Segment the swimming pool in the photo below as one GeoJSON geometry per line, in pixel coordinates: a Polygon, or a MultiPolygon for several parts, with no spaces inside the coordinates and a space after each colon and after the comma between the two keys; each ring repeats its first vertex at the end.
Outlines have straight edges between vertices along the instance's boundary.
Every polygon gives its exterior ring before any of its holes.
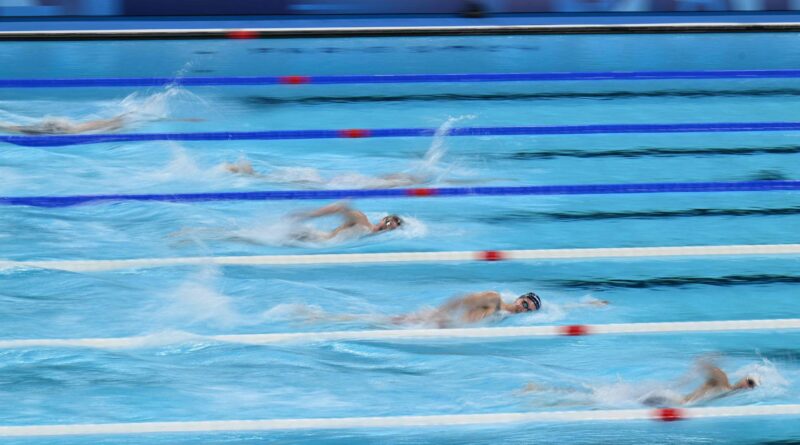
{"type": "MultiPolygon", "coordinates": [[[[389,317],[437,305],[462,293],[495,289],[509,298],[535,289],[545,300],[542,312],[490,320],[487,327],[795,318],[796,255],[730,255],[479,262],[471,261],[385,264],[177,266],[86,272],[12,267],[1,270],[2,340],[151,336],[122,348],[16,347],[0,348],[0,425],[29,425],[467,414],[633,409],[649,390],[691,390],[691,369],[696,358],[712,357],[736,378],[753,372],[763,379],[760,389],[709,402],[706,406],[754,406],[800,403],[795,331],[769,331],[530,338],[317,341],[267,345],[215,341],[198,335],[387,330],[389,317]],[[604,309],[582,304],[600,299],[611,302],[604,309]]],[[[405,172],[423,177],[422,187],[721,182],[794,180],[799,177],[797,131],[560,134],[501,136],[447,136],[462,127],[800,122],[797,78],[752,78],[294,85],[106,87],[58,88],[3,88],[0,120],[23,126],[47,115],[83,120],[125,114],[128,125],[120,134],[145,134],[407,128],[439,129],[437,134],[383,138],[130,141],[37,147],[2,144],[0,197],[288,190],[347,190],[382,186],[377,175],[405,172]],[[264,179],[231,174],[219,165],[247,158],[264,179]]],[[[177,257],[773,244],[800,244],[796,229],[800,196],[792,191],[522,196],[406,197],[352,200],[372,219],[395,212],[407,219],[406,229],[379,236],[317,243],[292,240],[286,215],[330,202],[317,200],[107,201],[68,207],[4,206],[0,227],[0,259],[12,261],[146,259],[177,257]]],[[[794,69],[797,65],[796,33],[761,34],[538,36],[101,42],[2,42],[3,79],[361,75],[392,74],[626,72],[794,69]]],[[[58,443],[317,443],[416,443],[563,442],[565,435],[574,443],[776,442],[800,437],[800,428],[792,417],[743,417],[663,423],[650,421],[568,423],[542,422],[414,428],[365,428],[57,437],[58,443]]],[[[53,438],[2,437],[0,443],[53,443],[53,438]]]]}

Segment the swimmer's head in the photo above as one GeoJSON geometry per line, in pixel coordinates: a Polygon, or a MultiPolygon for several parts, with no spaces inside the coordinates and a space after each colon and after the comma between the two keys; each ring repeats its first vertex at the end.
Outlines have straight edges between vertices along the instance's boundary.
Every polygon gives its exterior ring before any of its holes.
{"type": "Polygon", "coordinates": [[[381,219],[376,226],[375,232],[395,230],[403,225],[403,220],[399,216],[395,215],[390,215],[381,219]]]}
{"type": "Polygon", "coordinates": [[[758,376],[754,375],[747,375],[738,382],[732,387],[735,389],[751,389],[755,388],[760,385],[760,380],[758,376]]]}
{"type": "Polygon", "coordinates": [[[59,119],[54,118],[43,121],[39,126],[43,133],[50,134],[58,134],[69,133],[72,126],[68,120],[64,119],[59,119]]]}
{"type": "Polygon", "coordinates": [[[525,294],[518,297],[514,304],[514,313],[527,312],[538,311],[541,306],[541,299],[535,292],[530,292],[525,294]]]}

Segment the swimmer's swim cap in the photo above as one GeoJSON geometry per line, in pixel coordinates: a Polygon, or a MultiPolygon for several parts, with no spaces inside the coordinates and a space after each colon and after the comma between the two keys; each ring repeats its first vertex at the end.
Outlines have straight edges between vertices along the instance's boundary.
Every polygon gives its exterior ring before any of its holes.
{"type": "Polygon", "coordinates": [[[534,304],[536,308],[536,310],[539,310],[541,306],[541,299],[537,294],[533,292],[530,292],[520,296],[520,298],[527,298],[531,300],[534,304]]]}

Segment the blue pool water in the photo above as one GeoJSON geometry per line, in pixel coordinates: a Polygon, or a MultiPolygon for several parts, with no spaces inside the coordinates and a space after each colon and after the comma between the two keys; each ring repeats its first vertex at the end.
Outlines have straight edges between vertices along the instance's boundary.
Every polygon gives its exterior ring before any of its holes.
{"type": "MultiPolygon", "coordinates": [[[[185,339],[185,333],[204,334],[300,332],[391,328],[390,317],[436,306],[459,294],[492,289],[509,298],[535,289],[544,299],[542,312],[489,320],[481,326],[508,326],[796,318],[797,258],[790,256],[757,256],[380,265],[177,267],[85,273],[26,269],[0,269],[0,339],[152,336],[152,344],[128,349],[24,348],[0,350],[0,426],[54,424],[450,414],[639,408],[641,396],[656,389],[687,393],[699,380],[692,370],[696,359],[713,358],[734,377],[759,374],[761,388],[710,402],[708,406],[800,403],[797,333],[673,334],[538,339],[361,341],[256,346],[185,339]],[[602,309],[585,304],[599,299],[611,303],[602,309]]],[[[798,132],[446,137],[448,128],[479,126],[800,121],[800,83],[796,80],[743,79],[521,83],[129,88],[7,89],[0,91],[0,121],[21,125],[52,115],[81,121],[127,113],[129,125],[120,132],[181,132],[414,127],[440,128],[433,138],[109,143],[46,148],[0,146],[0,196],[275,190],[382,187],[379,175],[404,172],[426,177],[425,186],[586,184],[800,179],[798,132]],[[220,164],[248,159],[264,178],[229,175],[220,164]]],[[[61,208],[3,207],[0,222],[0,260],[153,258],[196,256],[799,243],[800,196],[795,192],[745,192],[741,193],[369,199],[351,203],[373,219],[396,212],[409,222],[404,230],[374,237],[315,243],[292,241],[287,214],[325,204],[321,201],[119,202],[61,208]]],[[[792,69],[800,65],[796,33],[731,35],[539,36],[198,41],[1,43],[2,78],[47,78],[517,72],[792,69]]],[[[744,418],[663,423],[518,424],[482,427],[108,436],[40,439],[0,438],[0,443],[532,443],[669,443],[782,443],[800,438],[797,419],[744,418]]]]}

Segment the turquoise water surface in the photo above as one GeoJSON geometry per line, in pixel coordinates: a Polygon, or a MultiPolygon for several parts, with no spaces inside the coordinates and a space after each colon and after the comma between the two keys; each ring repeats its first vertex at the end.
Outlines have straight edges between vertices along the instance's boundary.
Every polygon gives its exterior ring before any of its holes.
{"type": "MultiPolygon", "coordinates": [[[[132,422],[455,414],[641,408],[641,397],[653,391],[689,392],[701,381],[693,367],[697,359],[713,359],[735,379],[751,373],[760,377],[761,387],[700,406],[800,404],[797,332],[677,334],[486,340],[345,341],[259,346],[213,342],[185,334],[275,333],[398,328],[388,321],[394,316],[431,308],[463,293],[497,289],[508,300],[534,289],[545,301],[538,313],[494,318],[478,326],[508,326],[795,318],[799,275],[795,256],[716,257],[314,266],[189,266],[83,273],[19,268],[0,270],[0,339],[151,336],[152,342],[119,349],[59,348],[0,348],[0,426],[132,422]]],[[[42,148],[0,145],[0,196],[373,188],[386,187],[381,175],[404,172],[422,178],[422,186],[587,184],[800,179],[800,136],[797,132],[447,137],[449,128],[480,126],[800,121],[800,83],[796,80],[732,80],[610,81],[435,84],[23,89],[0,89],[0,121],[18,126],[56,117],[78,121],[126,115],[125,133],[424,127],[440,129],[433,138],[111,143],[42,148]],[[260,178],[230,174],[223,163],[250,161],[260,178]]],[[[403,230],[366,238],[339,237],[327,242],[294,241],[291,213],[323,205],[326,201],[113,202],[61,208],[6,206],[0,209],[0,260],[153,258],[199,256],[799,243],[800,194],[789,192],[722,193],[367,199],[350,202],[373,220],[393,212],[408,221],[403,230]]],[[[168,77],[357,74],[793,69],[800,66],[798,34],[536,36],[176,41],[0,43],[1,78],[168,77]]],[[[467,427],[0,439],[4,443],[566,443],[789,443],[800,439],[800,425],[795,418],[742,418],[661,423],[655,422],[519,424],[467,427]]],[[[336,227],[333,219],[315,222],[316,230],[336,227]]]]}

